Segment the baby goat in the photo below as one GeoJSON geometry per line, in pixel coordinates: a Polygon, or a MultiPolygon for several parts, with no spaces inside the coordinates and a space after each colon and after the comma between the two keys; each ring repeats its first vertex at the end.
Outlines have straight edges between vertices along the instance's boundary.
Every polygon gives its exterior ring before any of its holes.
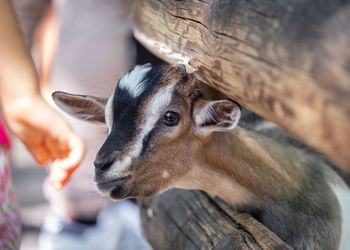
{"type": "Polygon", "coordinates": [[[327,166],[310,159],[295,148],[279,144],[273,140],[237,126],[241,112],[239,105],[200,82],[191,74],[186,73],[183,66],[156,66],[145,65],[136,67],[121,78],[112,95],[107,100],[90,96],[74,95],[56,91],[52,96],[59,107],[70,114],[85,120],[107,124],[109,131],[108,137],[96,156],[95,165],[95,181],[99,190],[105,195],[113,199],[132,197],[141,197],[159,193],[173,187],[188,189],[200,189],[217,195],[241,211],[248,212],[295,249],[350,249],[350,197],[348,189],[339,176],[327,166]]]}

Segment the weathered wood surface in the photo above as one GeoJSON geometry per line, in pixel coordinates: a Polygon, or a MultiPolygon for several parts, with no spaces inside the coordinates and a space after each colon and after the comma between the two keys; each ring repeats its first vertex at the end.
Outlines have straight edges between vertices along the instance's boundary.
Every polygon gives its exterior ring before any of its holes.
{"type": "Polygon", "coordinates": [[[133,3],[132,16],[135,37],[152,52],[169,63],[185,63],[189,70],[194,70],[207,80],[209,84],[223,91],[243,105],[267,119],[276,123],[296,137],[345,167],[350,168],[350,15],[350,1],[340,0],[286,0],[282,1],[260,0],[176,0],[138,0],[133,3]]]}
{"type": "Polygon", "coordinates": [[[140,201],[142,225],[147,239],[154,249],[159,249],[163,250],[170,249],[178,250],[193,249],[262,249],[270,250],[275,249],[281,250],[286,249],[292,249],[274,234],[267,229],[248,214],[242,213],[238,214],[217,197],[212,197],[205,193],[200,191],[188,191],[173,189],[158,196],[150,198],[145,198],[140,201]]]}

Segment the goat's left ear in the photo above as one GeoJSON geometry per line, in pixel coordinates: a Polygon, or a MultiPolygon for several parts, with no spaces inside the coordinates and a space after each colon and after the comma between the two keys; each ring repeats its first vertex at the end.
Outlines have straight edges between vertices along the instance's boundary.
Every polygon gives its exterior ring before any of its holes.
{"type": "Polygon", "coordinates": [[[53,99],[55,103],[60,109],[74,117],[83,120],[96,123],[105,123],[105,107],[108,99],[91,96],[83,95],[78,95],[57,91],[52,94],[53,99]]]}
{"type": "Polygon", "coordinates": [[[208,134],[215,131],[226,131],[231,130],[236,127],[239,121],[241,114],[241,109],[239,105],[231,100],[225,99],[226,100],[206,101],[200,101],[194,108],[193,113],[193,117],[196,129],[197,132],[201,134],[208,134]]]}

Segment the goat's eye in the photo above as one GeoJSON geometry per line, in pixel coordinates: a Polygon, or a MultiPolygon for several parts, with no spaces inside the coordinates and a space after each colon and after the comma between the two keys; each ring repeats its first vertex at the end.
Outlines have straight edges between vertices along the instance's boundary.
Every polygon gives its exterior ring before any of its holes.
{"type": "Polygon", "coordinates": [[[162,122],[168,126],[174,126],[178,124],[179,118],[179,114],[176,113],[171,111],[169,111],[165,113],[163,117],[162,122]]]}

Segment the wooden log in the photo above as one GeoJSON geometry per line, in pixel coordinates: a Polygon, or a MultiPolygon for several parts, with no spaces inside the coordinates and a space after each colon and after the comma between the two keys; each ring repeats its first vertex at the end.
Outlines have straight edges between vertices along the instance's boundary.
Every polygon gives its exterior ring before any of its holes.
{"type": "Polygon", "coordinates": [[[152,52],[169,63],[185,63],[188,69],[194,71],[211,85],[220,90],[252,111],[277,124],[297,138],[324,154],[339,164],[350,169],[350,1],[338,0],[297,0],[274,1],[268,0],[155,0],[139,0],[133,2],[132,15],[135,37],[152,52]]]}
{"type": "Polygon", "coordinates": [[[248,214],[243,213],[239,214],[217,197],[212,197],[205,193],[200,191],[188,191],[173,189],[158,196],[150,198],[145,198],[140,201],[142,228],[147,239],[154,249],[216,249],[264,249],[268,250],[275,249],[293,249],[285,243],[274,234],[248,214]]]}

